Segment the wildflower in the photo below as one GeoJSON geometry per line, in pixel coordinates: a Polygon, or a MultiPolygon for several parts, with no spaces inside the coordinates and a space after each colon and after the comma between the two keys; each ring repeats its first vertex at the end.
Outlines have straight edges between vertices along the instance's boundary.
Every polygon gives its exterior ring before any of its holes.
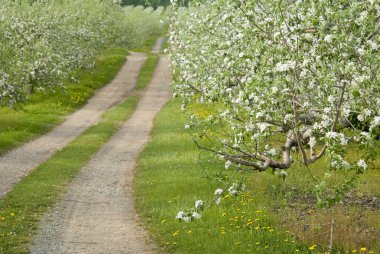
{"type": "Polygon", "coordinates": [[[309,247],[309,250],[314,250],[317,245],[313,245],[309,247]]]}
{"type": "Polygon", "coordinates": [[[190,127],[191,126],[187,124],[183,127],[186,129],[189,129],[190,127]]]}
{"type": "Polygon", "coordinates": [[[16,215],[12,212],[10,215],[13,217],[16,215]]]}
{"type": "Polygon", "coordinates": [[[362,251],[367,251],[367,248],[363,247],[359,250],[362,251]]]}
{"type": "Polygon", "coordinates": [[[358,251],[355,249],[351,251],[353,252],[351,253],[356,253],[358,251]]]}

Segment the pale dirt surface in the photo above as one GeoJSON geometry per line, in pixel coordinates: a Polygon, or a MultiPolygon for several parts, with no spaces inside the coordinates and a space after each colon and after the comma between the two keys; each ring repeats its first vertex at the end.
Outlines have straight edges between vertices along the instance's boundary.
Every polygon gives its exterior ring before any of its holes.
{"type": "Polygon", "coordinates": [[[136,110],[129,120],[125,122],[121,128],[102,148],[81,171],[70,186],[68,191],[64,196],[61,202],[42,220],[39,231],[31,247],[32,253],[89,253],[93,254],[102,253],[155,253],[157,250],[140,223],[134,207],[131,187],[136,159],[144,146],[149,140],[154,118],[160,109],[172,96],[168,85],[170,81],[170,73],[168,60],[165,56],[161,56],[151,83],[143,94],[136,110]]]}
{"type": "Polygon", "coordinates": [[[161,51],[163,47],[164,42],[165,44],[166,39],[165,37],[161,37],[157,39],[154,45],[151,50],[151,53],[155,53],[159,54],[161,51]]]}
{"type": "Polygon", "coordinates": [[[50,132],[22,146],[15,149],[0,157],[0,198],[4,196],[7,192],[25,176],[49,158],[56,152],[72,141],[85,130],[99,121],[103,112],[124,99],[134,87],[140,69],[146,58],[145,53],[132,53],[128,58],[125,64],[111,83],[98,90],[85,106],[68,116],[65,121],[50,132]]]}

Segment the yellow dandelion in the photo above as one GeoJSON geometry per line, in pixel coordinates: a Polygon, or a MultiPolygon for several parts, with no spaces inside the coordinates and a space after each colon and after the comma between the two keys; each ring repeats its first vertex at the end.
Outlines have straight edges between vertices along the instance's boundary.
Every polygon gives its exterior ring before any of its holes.
{"type": "Polygon", "coordinates": [[[186,233],[191,234],[193,232],[190,230],[186,233]]]}
{"type": "Polygon", "coordinates": [[[172,245],[176,245],[177,243],[178,242],[173,242],[172,245]]]}
{"type": "Polygon", "coordinates": [[[260,242],[256,242],[256,245],[260,245],[260,242]]]}
{"type": "Polygon", "coordinates": [[[1,217],[1,220],[5,220],[5,217],[1,217]]]}
{"type": "Polygon", "coordinates": [[[161,221],[161,224],[166,222],[165,218],[164,220],[161,221]]]}
{"type": "Polygon", "coordinates": [[[309,250],[314,250],[317,245],[313,245],[309,247],[309,250]]]}
{"type": "Polygon", "coordinates": [[[353,252],[351,253],[356,253],[358,251],[355,249],[351,251],[353,252]]]}
{"type": "Polygon", "coordinates": [[[166,245],[169,245],[170,243],[171,242],[166,242],[166,245]]]}
{"type": "Polygon", "coordinates": [[[262,213],[262,210],[256,210],[256,213],[262,213]]]}
{"type": "Polygon", "coordinates": [[[178,235],[179,233],[179,231],[177,231],[173,233],[172,236],[174,237],[178,235]]]}
{"type": "Polygon", "coordinates": [[[363,247],[359,250],[362,251],[367,251],[367,248],[363,247]]]}
{"type": "Polygon", "coordinates": [[[15,216],[15,213],[12,212],[10,215],[13,217],[15,216]]]}

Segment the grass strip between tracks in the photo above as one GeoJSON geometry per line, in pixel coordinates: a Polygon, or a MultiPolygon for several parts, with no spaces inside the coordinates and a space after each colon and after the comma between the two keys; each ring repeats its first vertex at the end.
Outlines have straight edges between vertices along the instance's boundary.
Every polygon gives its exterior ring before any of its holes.
{"type": "Polygon", "coordinates": [[[154,72],[159,61],[160,56],[157,54],[151,53],[147,53],[147,59],[141,69],[139,77],[136,83],[136,88],[137,90],[141,90],[143,89],[149,84],[153,77],[154,72]]]}

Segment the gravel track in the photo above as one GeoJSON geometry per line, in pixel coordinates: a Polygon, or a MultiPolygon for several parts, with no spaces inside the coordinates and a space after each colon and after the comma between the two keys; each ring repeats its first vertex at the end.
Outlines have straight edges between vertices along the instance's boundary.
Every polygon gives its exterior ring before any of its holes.
{"type": "Polygon", "coordinates": [[[161,51],[166,40],[166,38],[165,37],[161,37],[157,39],[151,50],[151,53],[154,53],[159,54],[161,51]]]}
{"type": "Polygon", "coordinates": [[[98,90],[93,97],[89,100],[87,104],[68,117],[65,121],[50,132],[38,138],[15,149],[0,157],[0,198],[4,196],[16,184],[24,177],[59,150],[75,139],[76,137],[89,127],[97,123],[101,118],[102,113],[124,99],[131,91],[134,87],[141,67],[147,56],[143,53],[133,53],[129,55],[125,64],[111,83],[98,90]]]}
{"type": "Polygon", "coordinates": [[[138,217],[134,209],[131,185],[133,177],[135,163],[138,155],[150,138],[150,132],[153,126],[153,119],[160,109],[171,97],[171,93],[168,87],[170,80],[170,72],[168,58],[161,56],[152,80],[146,91],[144,92],[136,110],[129,120],[125,122],[121,128],[100,150],[81,171],[71,184],[68,191],[57,206],[41,221],[40,229],[31,247],[32,253],[156,253],[156,248],[139,222],[138,217]]]}

